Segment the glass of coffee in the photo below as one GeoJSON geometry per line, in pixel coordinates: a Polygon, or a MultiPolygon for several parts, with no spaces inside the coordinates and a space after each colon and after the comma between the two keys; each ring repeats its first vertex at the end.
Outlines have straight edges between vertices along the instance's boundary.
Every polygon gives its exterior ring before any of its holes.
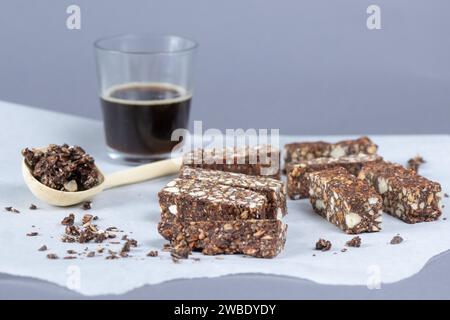
{"type": "Polygon", "coordinates": [[[193,89],[193,59],[198,44],[194,41],[175,36],[131,35],[120,35],[101,39],[95,42],[95,46],[101,101],[108,154],[111,158],[129,162],[147,162],[167,158],[178,141],[171,141],[171,135],[174,130],[180,128],[187,128],[193,89]]]}

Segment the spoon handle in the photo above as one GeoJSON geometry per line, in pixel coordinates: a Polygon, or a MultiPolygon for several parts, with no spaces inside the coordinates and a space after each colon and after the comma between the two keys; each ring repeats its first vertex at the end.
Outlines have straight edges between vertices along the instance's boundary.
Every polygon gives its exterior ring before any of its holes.
{"type": "Polygon", "coordinates": [[[110,174],[105,177],[105,189],[107,189],[123,185],[136,183],[148,180],[159,177],[173,174],[178,172],[180,168],[182,160],[181,158],[177,158],[173,159],[169,159],[158,161],[143,165],[120,171],[110,174]]]}

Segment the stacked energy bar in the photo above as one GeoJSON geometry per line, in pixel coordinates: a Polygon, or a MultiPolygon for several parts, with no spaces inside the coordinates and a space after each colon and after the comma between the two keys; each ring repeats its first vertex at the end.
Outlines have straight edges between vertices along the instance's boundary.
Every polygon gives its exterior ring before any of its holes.
{"type": "MultiPolygon", "coordinates": [[[[159,233],[166,239],[170,241],[174,250],[189,251],[196,250],[208,255],[241,253],[251,256],[265,258],[273,258],[283,250],[286,239],[287,225],[282,222],[281,218],[287,213],[285,189],[282,181],[267,177],[183,166],[179,176],[164,187],[159,193],[159,199],[161,211],[161,221],[158,226],[159,233]]],[[[255,168],[251,168],[250,172],[255,172],[255,168]]],[[[242,164],[240,170],[244,170],[242,164]]]]}

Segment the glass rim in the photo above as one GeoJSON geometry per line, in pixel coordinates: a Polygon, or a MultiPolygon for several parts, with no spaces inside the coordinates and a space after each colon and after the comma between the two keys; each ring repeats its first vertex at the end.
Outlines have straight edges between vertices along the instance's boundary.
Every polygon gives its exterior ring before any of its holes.
{"type": "Polygon", "coordinates": [[[169,35],[159,34],[148,34],[131,33],[127,34],[122,34],[107,36],[98,39],[94,42],[94,46],[96,49],[113,53],[124,54],[148,55],[163,54],[177,54],[192,51],[198,47],[198,43],[194,40],[187,38],[175,35],[167,34],[169,35]],[[103,42],[111,40],[115,40],[132,39],[132,38],[153,39],[175,38],[189,43],[189,45],[185,48],[177,50],[141,50],[137,51],[133,50],[121,50],[110,48],[101,44],[103,42]]]}

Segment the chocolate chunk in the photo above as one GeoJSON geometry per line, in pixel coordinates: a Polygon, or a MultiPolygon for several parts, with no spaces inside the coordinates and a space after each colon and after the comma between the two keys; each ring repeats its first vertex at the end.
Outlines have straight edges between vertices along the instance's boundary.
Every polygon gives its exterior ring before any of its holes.
{"type": "Polygon", "coordinates": [[[47,258],[50,259],[59,259],[59,258],[56,254],[52,253],[48,254],[47,253],[47,258]]]}
{"type": "Polygon", "coordinates": [[[426,162],[421,156],[417,155],[417,156],[408,160],[408,168],[414,170],[412,171],[418,172],[419,168],[422,164],[426,163],[426,162]]]}
{"type": "Polygon", "coordinates": [[[26,236],[33,237],[38,235],[38,232],[30,232],[26,234],[26,236]]]}
{"type": "Polygon", "coordinates": [[[71,226],[74,224],[75,216],[73,213],[70,213],[66,218],[65,216],[61,222],[62,225],[71,226]]]}
{"type": "Polygon", "coordinates": [[[9,206],[10,207],[5,207],[4,209],[9,212],[16,213],[20,213],[20,211],[13,207],[9,206]]]}
{"type": "Polygon", "coordinates": [[[316,243],[315,248],[316,250],[327,251],[331,249],[332,245],[330,241],[320,238],[316,243]]]}
{"type": "Polygon", "coordinates": [[[350,240],[346,242],[346,245],[350,247],[360,247],[361,243],[361,238],[358,236],[355,237],[350,240]]]}
{"type": "Polygon", "coordinates": [[[397,235],[395,236],[394,236],[390,242],[390,244],[394,245],[399,244],[403,242],[403,238],[397,235]]]}
{"type": "Polygon", "coordinates": [[[32,210],[36,210],[37,208],[38,207],[34,204],[30,204],[29,209],[32,210]]]}
{"type": "Polygon", "coordinates": [[[91,208],[91,203],[93,202],[89,201],[85,201],[84,203],[83,201],[82,208],[84,210],[90,210],[91,208]]]}
{"type": "Polygon", "coordinates": [[[157,257],[158,255],[158,251],[155,250],[154,252],[153,250],[151,251],[146,255],[149,257],[157,257]]]}
{"type": "Polygon", "coordinates": [[[48,250],[48,249],[46,245],[41,246],[38,250],[39,251],[44,251],[48,250]]]}
{"type": "Polygon", "coordinates": [[[67,250],[66,252],[69,254],[76,254],[78,253],[74,250],[67,250]]]}

